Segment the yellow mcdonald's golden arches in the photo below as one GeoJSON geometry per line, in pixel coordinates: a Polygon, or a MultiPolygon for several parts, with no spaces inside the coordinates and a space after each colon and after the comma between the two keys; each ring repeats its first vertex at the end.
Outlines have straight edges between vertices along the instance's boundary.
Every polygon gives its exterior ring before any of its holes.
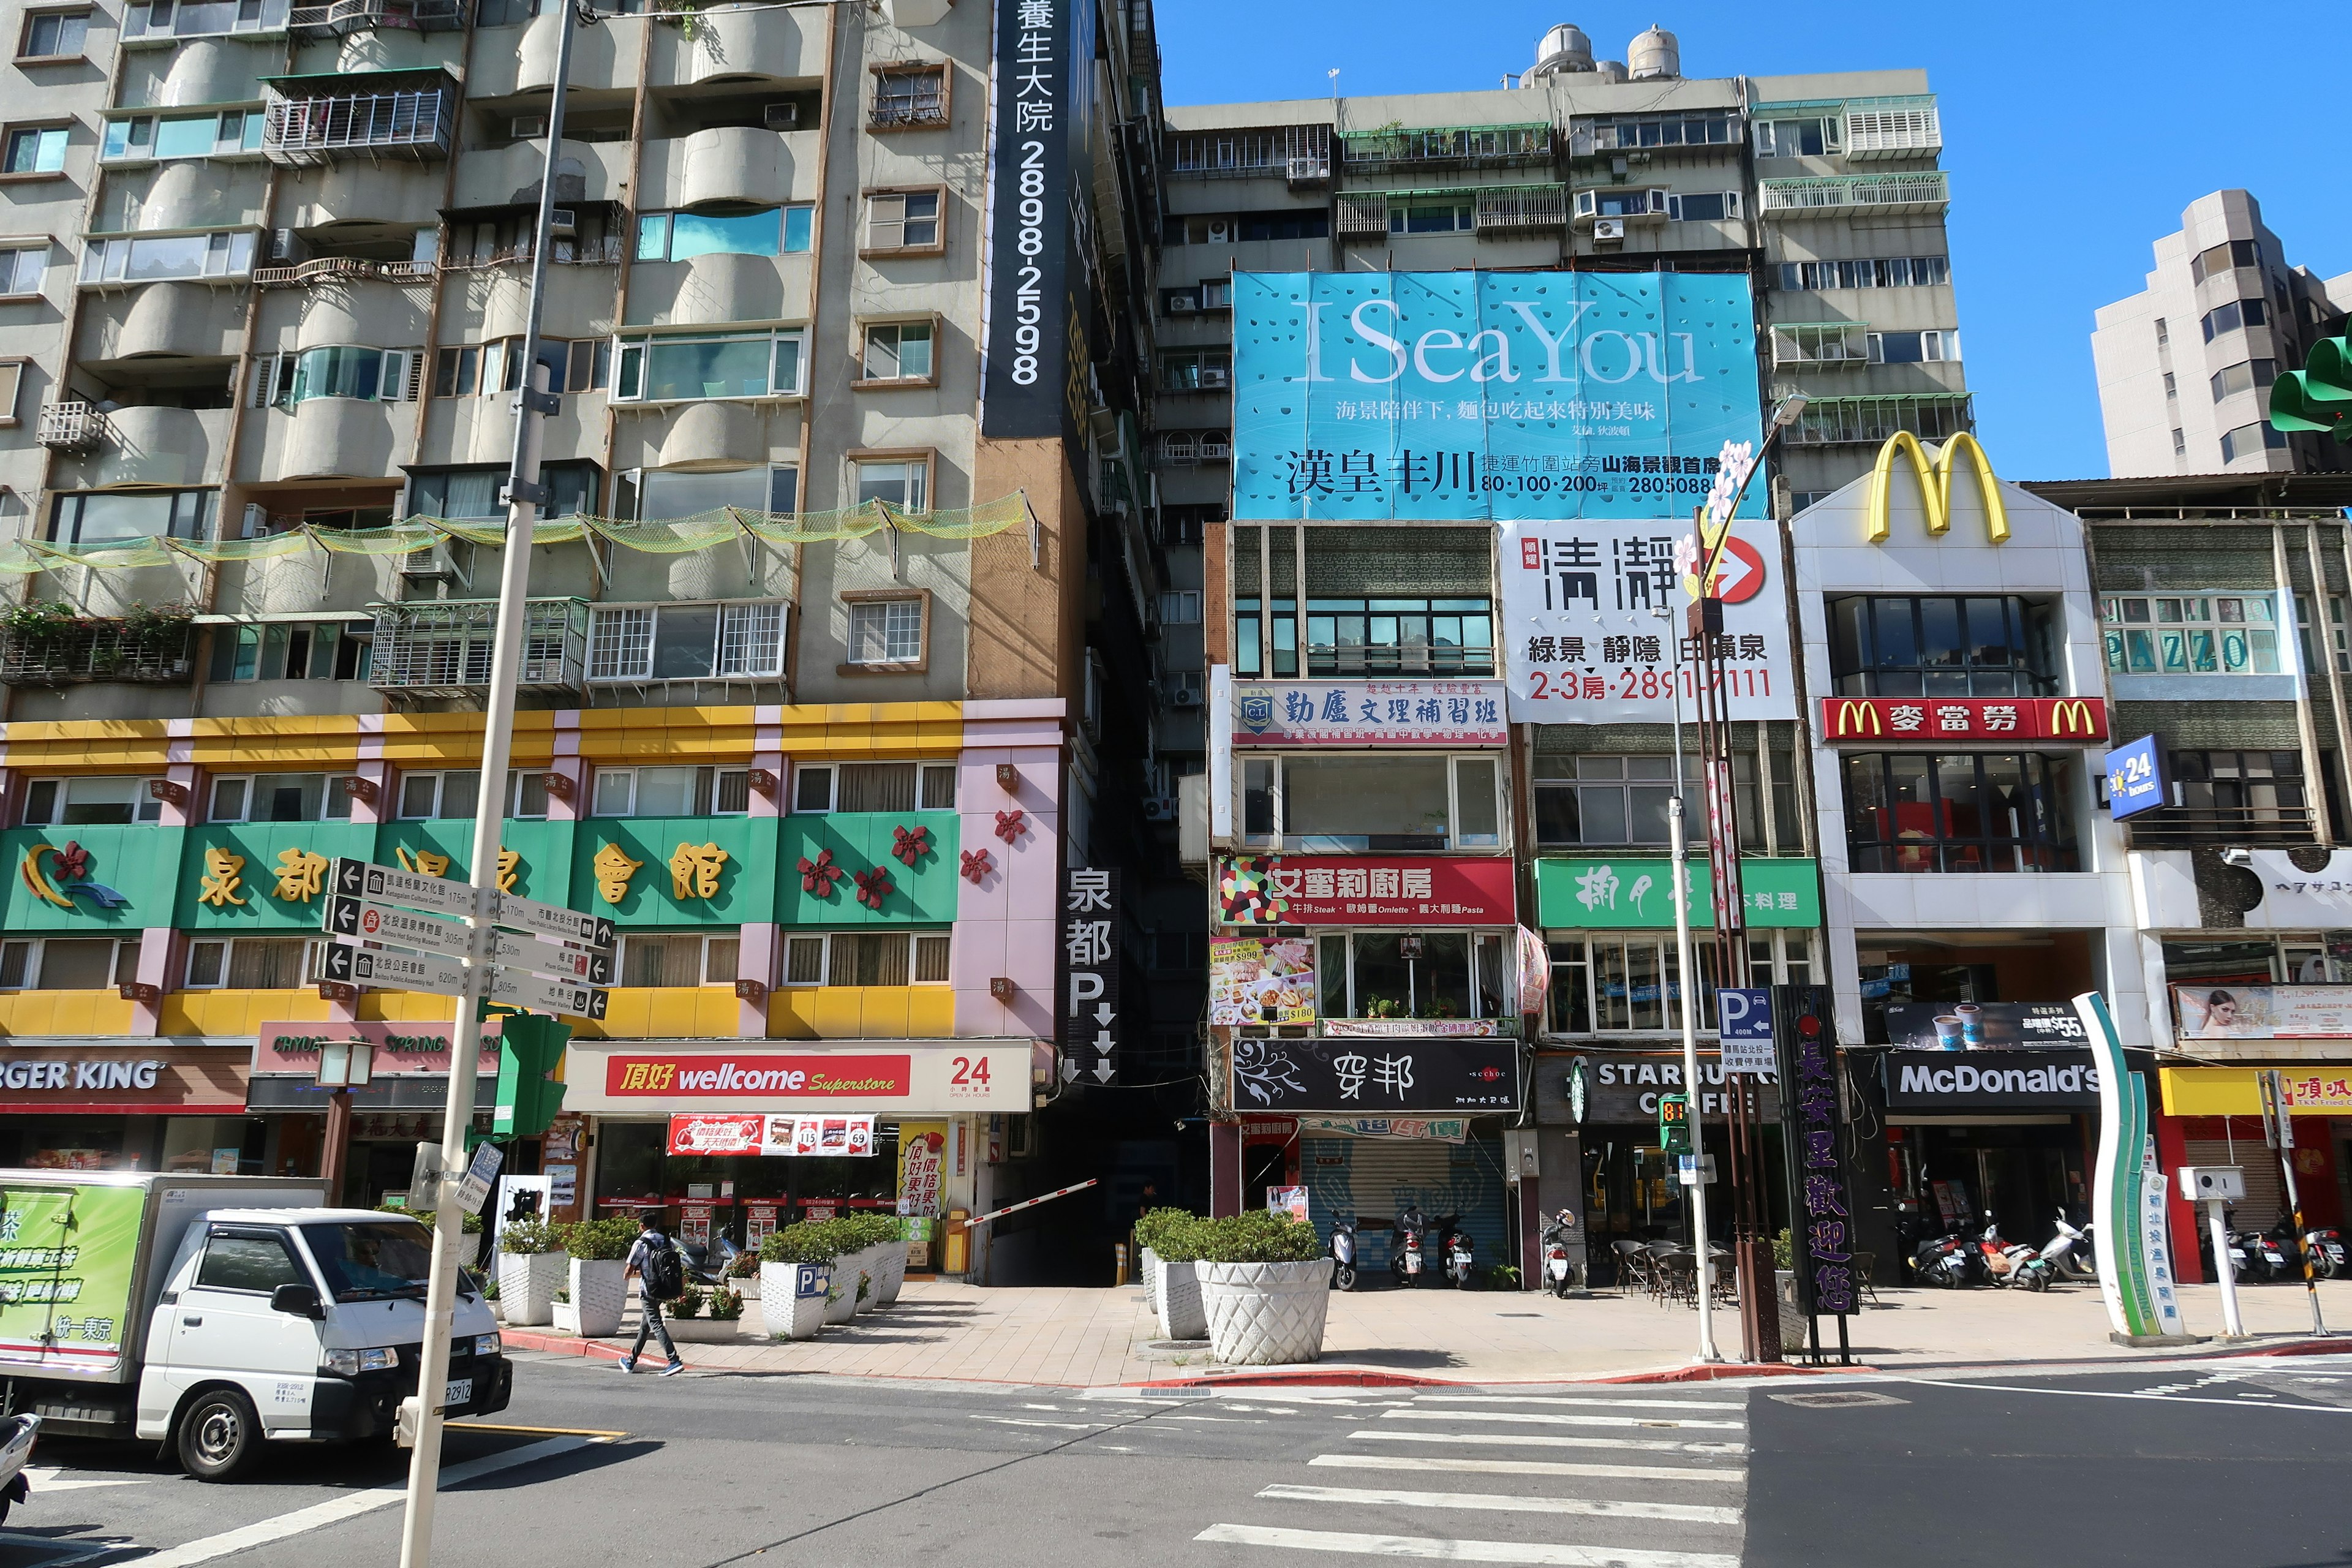
{"type": "Polygon", "coordinates": [[[1939,536],[1949,531],[1951,487],[1959,461],[1965,453],[1985,510],[1990,541],[1997,545],[2010,539],[2011,530],[1999,484],[1988,458],[1972,435],[1963,432],[1949,437],[1931,465],[1916,434],[1899,430],[1883,445],[1875,463],[1870,493],[1866,538],[1873,543],[1884,542],[1891,533],[1890,501],[1897,455],[1906,456],[1919,485],[1928,533],[1939,536]]]}

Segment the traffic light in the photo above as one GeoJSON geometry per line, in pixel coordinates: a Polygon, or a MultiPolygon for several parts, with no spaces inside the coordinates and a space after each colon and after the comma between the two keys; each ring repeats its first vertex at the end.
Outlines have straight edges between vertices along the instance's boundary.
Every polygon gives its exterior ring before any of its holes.
{"type": "Polygon", "coordinates": [[[533,1136],[544,1133],[562,1107],[566,1086],[549,1080],[562,1060],[572,1029],[551,1016],[516,1012],[503,1016],[493,1131],[501,1136],[533,1136]]]}
{"type": "Polygon", "coordinates": [[[2338,442],[2352,444],[2352,338],[2337,337],[2317,341],[2308,353],[2303,369],[2280,375],[2273,388],[2270,420],[2273,428],[2286,432],[2307,431],[2331,433],[2338,442]]]}
{"type": "Polygon", "coordinates": [[[1669,1157],[1691,1152],[1691,1146],[1687,1096],[1680,1094],[1660,1095],[1658,1101],[1659,1134],[1662,1152],[1669,1157]]]}

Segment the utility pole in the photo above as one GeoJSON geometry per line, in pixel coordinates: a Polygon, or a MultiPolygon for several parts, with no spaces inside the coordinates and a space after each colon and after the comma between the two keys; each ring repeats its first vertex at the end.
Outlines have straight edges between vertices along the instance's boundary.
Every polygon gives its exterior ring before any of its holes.
{"type": "Polygon", "coordinates": [[[1696,1041],[1696,1011],[1699,979],[1692,942],[1686,857],[1687,844],[1681,700],[1683,668],[1680,637],[1675,637],[1676,656],[1673,684],[1675,790],[1670,799],[1670,874],[1675,925],[1685,1089],[1694,1179],[1688,1189],[1693,1221],[1696,1299],[1699,1329],[1697,1360],[1713,1363],[1722,1360],[1713,1337],[1712,1312],[1713,1270],[1706,1206],[1706,1149],[1702,1131],[1700,1079],[1696,1041]]]}
{"type": "Polygon", "coordinates": [[[467,1163],[466,1140],[473,1119],[483,1006],[489,974],[499,859],[521,650],[527,616],[531,534],[546,492],[539,481],[544,421],[561,405],[539,351],[556,178],[575,26],[572,0],[556,0],[560,28],[523,338],[524,372],[514,405],[516,422],[507,496],[508,515],[486,715],[470,871],[475,899],[467,990],[458,999],[438,1173],[434,1183],[435,1240],[415,1407],[415,1443],[404,1514],[400,1568],[423,1568],[429,1563],[443,1433],[442,1406],[449,1366],[462,1220],[455,1186],[467,1163]]]}

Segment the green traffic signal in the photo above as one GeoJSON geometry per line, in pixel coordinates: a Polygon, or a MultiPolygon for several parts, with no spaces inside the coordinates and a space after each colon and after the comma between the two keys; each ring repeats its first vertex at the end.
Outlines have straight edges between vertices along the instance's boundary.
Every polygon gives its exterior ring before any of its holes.
{"type": "Polygon", "coordinates": [[[1667,1094],[1658,1098],[1659,1135],[1662,1152],[1669,1157],[1689,1153],[1692,1148],[1688,1118],[1688,1100],[1685,1094],[1667,1094]]]}
{"type": "Polygon", "coordinates": [[[572,1029],[551,1016],[511,1012],[502,1016],[501,1040],[493,1128],[497,1135],[534,1136],[546,1132],[563,1102],[566,1086],[549,1080],[562,1060],[572,1029]]]}
{"type": "Polygon", "coordinates": [[[2270,421],[2273,427],[2284,432],[2307,431],[2331,433],[2337,441],[2352,445],[2352,339],[2338,336],[2315,342],[2302,370],[2285,373],[2273,385],[2270,421]]]}

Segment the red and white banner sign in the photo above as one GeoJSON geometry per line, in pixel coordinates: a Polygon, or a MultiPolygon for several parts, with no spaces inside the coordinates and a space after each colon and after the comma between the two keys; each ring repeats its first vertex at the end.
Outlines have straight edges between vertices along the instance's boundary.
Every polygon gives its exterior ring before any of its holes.
{"type": "Polygon", "coordinates": [[[1516,923],[1513,862],[1507,858],[1272,856],[1220,858],[1217,889],[1220,921],[1229,924],[1391,924],[1451,926],[1505,925],[1516,923]]]}
{"type": "Polygon", "coordinates": [[[2095,698],[1871,698],[1836,697],[1822,699],[1822,733],[1828,742],[1844,744],[1878,742],[1919,743],[1994,741],[2100,741],[2108,733],[2104,700],[2095,698]]]}
{"type": "Polygon", "coordinates": [[[840,1114],[845,1104],[893,1116],[1029,1110],[1040,1043],[1024,1039],[986,1038],[965,1041],[874,1042],[835,1047],[761,1048],[765,1042],[748,1042],[742,1050],[722,1051],[703,1041],[686,1048],[628,1041],[574,1041],[568,1049],[566,1110],[602,1114],[711,1113],[742,1115],[800,1112],[840,1114]]]}
{"type": "Polygon", "coordinates": [[[788,1115],[686,1113],[670,1117],[668,1152],[679,1155],[731,1156],[864,1156],[873,1153],[875,1117],[870,1114],[843,1115],[788,1115]]]}
{"type": "Polygon", "coordinates": [[[757,1115],[686,1114],[670,1118],[668,1152],[677,1155],[756,1155],[761,1152],[766,1118],[757,1115]]]}

